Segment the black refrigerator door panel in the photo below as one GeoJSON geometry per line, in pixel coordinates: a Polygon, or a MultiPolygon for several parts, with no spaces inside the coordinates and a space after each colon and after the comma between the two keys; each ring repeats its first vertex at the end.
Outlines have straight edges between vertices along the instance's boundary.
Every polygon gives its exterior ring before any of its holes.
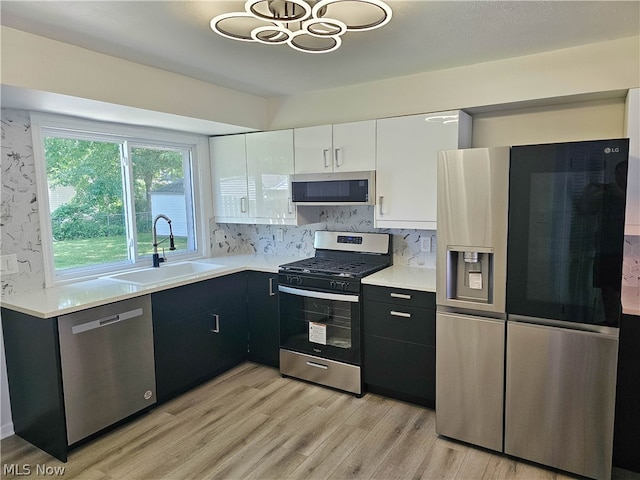
{"type": "Polygon", "coordinates": [[[510,164],[509,225],[508,231],[507,311],[511,314],[585,324],[618,327],[621,309],[620,298],[621,287],[628,150],[628,139],[615,139],[512,147],[510,164]]]}

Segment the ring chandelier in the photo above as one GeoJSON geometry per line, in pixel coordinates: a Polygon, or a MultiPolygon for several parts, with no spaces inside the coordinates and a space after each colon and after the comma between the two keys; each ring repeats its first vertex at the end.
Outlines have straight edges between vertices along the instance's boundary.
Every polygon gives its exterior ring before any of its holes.
{"type": "Polygon", "coordinates": [[[236,40],[274,45],[286,44],[296,50],[307,53],[326,53],[337,50],[342,42],[342,35],[348,32],[360,32],[382,27],[391,20],[392,12],[389,6],[381,0],[246,0],[245,11],[221,14],[213,18],[210,23],[212,30],[222,36],[236,40]]]}

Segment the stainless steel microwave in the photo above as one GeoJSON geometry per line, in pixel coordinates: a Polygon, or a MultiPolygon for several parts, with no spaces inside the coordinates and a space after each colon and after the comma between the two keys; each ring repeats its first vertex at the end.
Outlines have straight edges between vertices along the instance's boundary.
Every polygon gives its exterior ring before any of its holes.
{"type": "Polygon", "coordinates": [[[361,171],[359,172],[321,173],[313,174],[296,174],[292,176],[292,202],[298,205],[316,205],[320,206],[343,205],[373,205],[375,201],[375,171],[361,171]]]}

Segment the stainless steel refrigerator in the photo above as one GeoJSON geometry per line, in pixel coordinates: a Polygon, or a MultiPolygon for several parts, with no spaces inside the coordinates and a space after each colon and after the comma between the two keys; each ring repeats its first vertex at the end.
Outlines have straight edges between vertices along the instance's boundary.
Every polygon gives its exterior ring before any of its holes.
{"type": "Polygon", "coordinates": [[[440,434],[591,478],[608,479],[611,474],[623,245],[628,139],[593,141],[440,152],[438,167],[438,209],[436,403],[436,430],[440,434]]]}
{"type": "Polygon", "coordinates": [[[506,317],[506,296],[509,147],[441,151],[438,160],[438,207],[436,346],[436,427],[437,433],[501,452],[503,444],[504,360],[506,317]]]}

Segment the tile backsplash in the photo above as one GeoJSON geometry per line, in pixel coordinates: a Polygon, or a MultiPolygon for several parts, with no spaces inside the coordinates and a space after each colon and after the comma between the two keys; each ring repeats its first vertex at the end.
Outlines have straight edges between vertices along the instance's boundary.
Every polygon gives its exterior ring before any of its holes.
{"type": "Polygon", "coordinates": [[[357,207],[328,207],[320,211],[319,223],[303,226],[221,224],[211,222],[211,248],[213,256],[247,253],[290,255],[304,257],[314,255],[313,243],[315,230],[388,233],[392,234],[392,240],[394,263],[418,267],[435,268],[436,232],[427,230],[378,229],[373,228],[374,206],[359,206],[357,207]],[[430,251],[421,251],[421,238],[427,236],[431,244],[430,251]],[[278,230],[282,230],[282,241],[278,241],[278,230]]]}

